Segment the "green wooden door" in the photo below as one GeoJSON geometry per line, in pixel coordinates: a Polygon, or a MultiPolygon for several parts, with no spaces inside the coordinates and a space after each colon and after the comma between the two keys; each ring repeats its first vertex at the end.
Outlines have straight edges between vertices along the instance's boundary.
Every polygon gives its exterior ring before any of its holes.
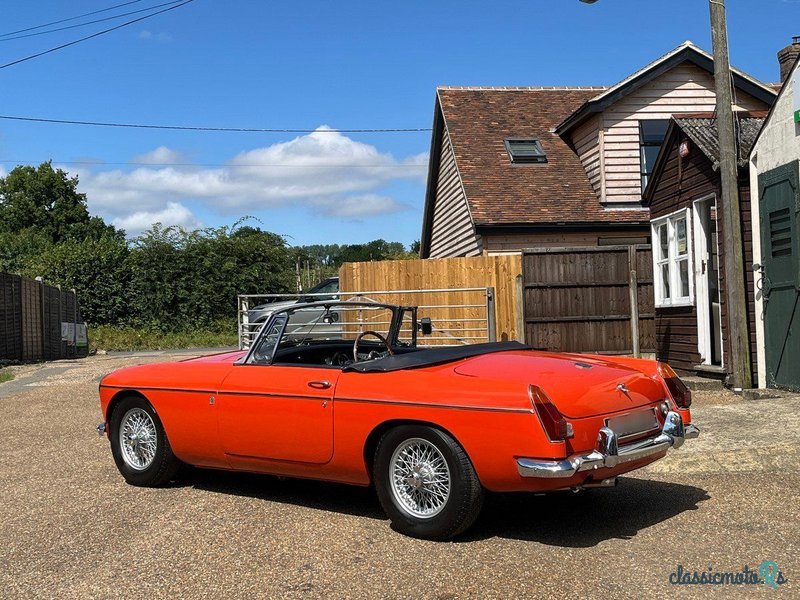
{"type": "Polygon", "coordinates": [[[758,176],[759,186],[763,271],[762,287],[764,302],[764,317],[766,352],[766,371],[767,385],[800,390],[800,233],[798,223],[800,216],[800,198],[798,186],[798,160],[758,176]]]}

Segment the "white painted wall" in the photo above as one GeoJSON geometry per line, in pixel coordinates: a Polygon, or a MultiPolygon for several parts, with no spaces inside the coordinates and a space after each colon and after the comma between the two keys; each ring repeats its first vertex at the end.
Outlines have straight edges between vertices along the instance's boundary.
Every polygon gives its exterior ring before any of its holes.
{"type": "MultiPolygon", "coordinates": [[[[758,184],[758,175],[765,172],[800,158],[800,123],[795,123],[793,116],[795,110],[799,107],[800,99],[796,97],[800,84],[800,69],[797,64],[790,81],[781,91],[751,154],[750,167],[750,183],[751,191],[753,231],[757,233],[753,235],[754,262],[762,264],[762,253],[760,233],[761,229],[758,184]]],[[[758,387],[766,387],[766,373],[765,344],[763,319],[756,318],[756,330],[759,372],[758,387]]],[[[758,277],[756,277],[756,313],[757,317],[763,314],[763,301],[758,290],[758,277]]]]}

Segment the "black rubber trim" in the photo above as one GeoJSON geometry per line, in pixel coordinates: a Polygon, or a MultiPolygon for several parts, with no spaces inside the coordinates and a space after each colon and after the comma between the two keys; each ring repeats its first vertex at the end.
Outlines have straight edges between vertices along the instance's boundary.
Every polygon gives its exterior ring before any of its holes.
{"type": "Polygon", "coordinates": [[[516,350],[530,350],[531,347],[515,341],[507,342],[493,342],[450,347],[418,349],[418,351],[395,355],[373,360],[359,362],[344,368],[342,372],[360,372],[364,373],[379,372],[389,372],[435,365],[492,353],[516,350]]]}

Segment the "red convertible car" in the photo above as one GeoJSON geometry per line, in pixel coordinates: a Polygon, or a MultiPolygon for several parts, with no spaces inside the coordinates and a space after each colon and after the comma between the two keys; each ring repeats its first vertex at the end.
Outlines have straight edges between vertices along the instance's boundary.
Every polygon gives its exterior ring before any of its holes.
{"type": "Polygon", "coordinates": [[[272,314],[250,349],[176,362],[131,367],[108,374],[99,385],[104,422],[97,427],[108,436],[116,464],[128,484],[157,487],[175,477],[181,463],[207,468],[237,470],[375,486],[382,505],[397,530],[419,538],[446,540],[469,528],[480,512],[485,490],[541,492],[615,485],[617,476],[656,461],[698,434],[690,415],[691,393],[668,365],[647,360],[539,352],[515,342],[427,348],[417,348],[417,336],[431,333],[430,319],[418,319],[416,308],[361,302],[326,302],[293,305],[272,314]],[[311,321],[303,311],[315,313],[311,321]]]}

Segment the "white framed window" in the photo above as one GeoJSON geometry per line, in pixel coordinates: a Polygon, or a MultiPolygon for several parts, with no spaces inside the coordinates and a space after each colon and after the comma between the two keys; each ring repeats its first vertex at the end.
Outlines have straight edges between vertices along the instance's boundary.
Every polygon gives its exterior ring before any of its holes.
{"type": "Polygon", "coordinates": [[[690,209],[686,208],[651,221],[653,248],[655,300],[656,307],[691,306],[694,301],[694,280],[692,268],[691,230],[690,209]]]}

